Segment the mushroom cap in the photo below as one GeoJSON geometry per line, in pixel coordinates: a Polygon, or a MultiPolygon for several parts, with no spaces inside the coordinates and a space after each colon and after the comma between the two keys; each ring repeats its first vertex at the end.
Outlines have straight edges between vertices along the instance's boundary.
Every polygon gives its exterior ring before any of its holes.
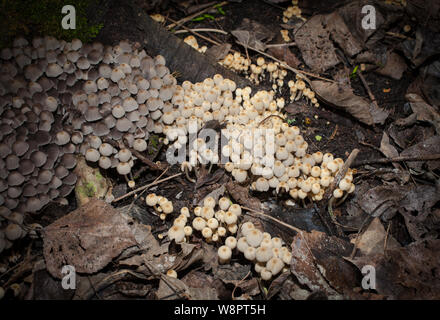
{"type": "MultiPolygon", "coordinates": [[[[52,179],[49,184],[49,188],[53,189],[57,189],[62,186],[63,182],[62,180],[55,175],[52,178],[52,179]]],[[[66,175],[68,173],[67,171],[66,175]]]]}
{"type": "Polygon", "coordinates": [[[102,122],[97,122],[92,124],[93,132],[95,135],[100,137],[108,135],[110,132],[110,131],[106,124],[102,122]]]}
{"type": "Polygon", "coordinates": [[[58,132],[57,133],[55,139],[55,143],[60,146],[63,145],[65,145],[70,142],[70,135],[67,131],[63,130],[58,132]]]}
{"type": "Polygon", "coordinates": [[[99,152],[100,152],[102,156],[106,156],[107,157],[111,155],[112,155],[113,151],[113,146],[108,143],[102,143],[99,148],[99,152]]]}
{"type": "Polygon", "coordinates": [[[138,104],[134,98],[132,97],[128,97],[123,100],[123,104],[122,105],[124,109],[126,112],[130,112],[135,110],[138,108],[138,104]]]}
{"type": "Polygon", "coordinates": [[[84,70],[86,70],[90,68],[90,64],[89,60],[85,57],[81,57],[76,61],[76,65],[79,69],[84,70]]]}
{"type": "Polygon", "coordinates": [[[36,167],[40,167],[45,164],[47,159],[47,155],[44,153],[40,151],[35,151],[31,154],[30,159],[34,164],[36,167]]]}
{"type": "Polygon", "coordinates": [[[34,170],[35,168],[35,164],[29,159],[21,159],[19,165],[19,172],[23,175],[27,175],[31,174],[34,170]]]}
{"type": "Polygon", "coordinates": [[[77,180],[77,175],[73,172],[72,172],[63,179],[62,178],[62,183],[66,185],[75,185],[75,184],[77,180]]]}
{"type": "Polygon", "coordinates": [[[99,166],[104,169],[109,169],[111,167],[112,163],[111,159],[109,157],[105,156],[101,156],[99,160],[99,166]]]}
{"type": "Polygon", "coordinates": [[[133,148],[138,151],[141,152],[145,151],[147,148],[147,142],[143,139],[135,139],[133,144],[133,148]]]}
{"type": "Polygon", "coordinates": [[[45,73],[47,77],[56,77],[60,76],[63,72],[63,68],[61,68],[61,66],[55,63],[49,63],[46,68],[46,69],[45,73]]]}
{"type": "Polygon", "coordinates": [[[10,171],[19,168],[19,157],[14,154],[11,154],[7,156],[5,160],[6,169],[10,171]]]}
{"type": "Polygon", "coordinates": [[[30,64],[26,66],[24,70],[24,77],[29,80],[33,82],[37,81],[43,74],[43,70],[36,64],[30,64]]]}
{"type": "Polygon", "coordinates": [[[69,171],[63,166],[61,165],[55,168],[55,174],[57,178],[62,179],[68,175],[69,173],[69,171]]]}
{"type": "Polygon", "coordinates": [[[116,129],[121,132],[125,132],[129,131],[132,125],[132,122],[126,118],[124,117],[119,119],[118,119],[116,123],[116,129]]]}
{"type": "Polygon", "coordinates": [[[92,148],[88,148],[86,152],[86,160],[92,162],[96,162],[98,161],[100,156],[101,156],[98,151],[98,150],[92,148]]]}
{"type": "Polygon", "coordinates": [[[94,106],[89,106],[84,114],[86,121],[91,122],[93,122],[102,119],[102,116],[100,112],[99,113],[99,108],[94,106]]]}
{"type": "Polygon", "coordinates": [[[127,174],[131,171],[131,167],[129,163],[127,162],[120,162],[117,166],[117,172],[122,175],[126,175],[127,174]]]}
{"type": "Polygon", "coordinates": [[[129,149],[125,148],[121,149],[120,149],[117,155],[118,159],[122,162],[127,162],[131,159],[132,155],[131,151],[129,149]]]}
{"type": "Polygon", "coordinates": [[[10,173],[8,177],[8,185],[11,186],[16,186],[21,185],[24,181],[25,179],[23,175],[17,171],[14,171],[10,173]]]}
{"type": "Polygon", "coordinates": [[[37,182],[44,185],[49,183],[51,181],[54,174],[52,170],[48,170],[42,169],[44,170],[40,170],[38,175],[37,182]]]}
{"type": "Polygon", "coordinates": [[[61,158],[60,163],[67,169],[72,169],[76,166],[77,160],[76,162],[76,157],[75,155],[70,153],[65,153],[61,158]]]}
{"type": "Polygon", "coordinates": [[[27,212],[34,213],[40,210],[43,206],[43,205],[39,198],[37,197],[29,197],[26,202],[26,206],[27,212]]]}
{"type": "Polygon", "coordinates": [[[18,225],[14,223],[10,223],[5,229],[5,235],[8,240],[13,241],[14,241],[20,238],[24,235],[24,232],[22,228],[18,225]]]}

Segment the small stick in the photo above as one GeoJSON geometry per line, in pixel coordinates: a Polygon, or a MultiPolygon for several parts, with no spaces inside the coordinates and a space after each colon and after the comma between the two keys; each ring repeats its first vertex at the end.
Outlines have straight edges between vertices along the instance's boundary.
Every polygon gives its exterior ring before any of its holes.
{"type": "Polygon", "coordinates": [[[182,27],[183,29],[183,24],[214,8],[218,6],[223,6],[228,4],[228,1],[223,1],[223,2],[216,4],[215,4],[204,9],[179,20],[180,21],[172,21],[172,20],[168,18],[169,20],[173,22],[173,23],[165,27],[169,30],[175,27],[178,28],[178,27],[182,27]]]}
{"type": "Polygon", "coordinates": [[[264,217],[273,221],[290,229],[298,233],[302,233],[303,230],[302,230],[284,222],[275,218],[264,213],[244,206],[241,206],[242,208],[243,209],[251,212],[264,217]]]}
{"type": "Polygon", "coordinates": [[[413,157],[415,156],[401,156],[393,158],[384,158],[378,159],[364,160],[353,163],[352,167],[355,167],[369,164],[382,163],[387,163],[405,161],[428,161],[439,160],[440,158],[440,154],[433,154],[429,155],[424,155],[413,157]]]}
{"type": "Polygon", "coordinates": [[[261,121],[260,122],[257,126],[257,128],[261,126],[260,125],[266,122],[269,118],[276,117],[284,121],[285,121],[285,119],[278,115],[270,115],[268,116],[264,119],[261,121]]]}
{"type": "Polygon", "coordinates": [[[370,99],[376,108],[379,108],[378,104],[375,97],[372,92],[362,73],[363,72],[359,72],[358,74],[363,84],[363,85],[367,91],[368,95],[369,95],[370,99]]]}
{"type": "Polygon", "coordinates": [[[160,165],[157,164],[141,154],[141,153],[131,148],[129,148],[129,149],[133,155],[134,155],[145,164],[149,166],[151,168],[157,170],[164,170],[164,168],[160,165]]]}
{"type": "MultiPolygon", "coordinates": [[[[183,29],[211,43],[217,45],[221,45],[220,43],[209,38],[198,33],[199,32],[191,31],[193,30],[184,26],[181,26],[183,29]]],[[[175,22],[176,21],[170,18],[166,18],[169,20],[173,22],[175,22]]]]}
{"type": "Polygon", "coordinates": [[[243,278],[235,285],[233,290],[231,294],[232,298],[232,300],[235,300],[235,292],[238,286],[243,283],[244,280],[251,274],[251,270],[249,270],[249,271],[244,278],[243,278]]]}
{"type": "Polygon", "coordinates": [[[328,199],[329,197],[333,195],[333,192],[335,188],[339,185],[339,183],[346,174],[348,170],[357,156],[360,150],[355,148],[355,150],[354,148],[345,162],[341,170],[339,170],[335,177],[334,181],[331,183],[324,196],[324,197],[328,199]]]}
{"type": "Polygon", "coordinates": [[[174,175],[151,183],[147,185],[145,185],[127,193],[113,200],[112,203],[117,202],[130,196],[140,191],[144,190],[153,186],[172,179],[181,175],[183,174],[181,173],[179,173],[174,175]]]}
{"type": "Polygon", "coordinates": [[[173,33],[176,34],[186,33],[193,32],[213,32],[220,33],[226,35],[229,33],[225,31],[224,30],[208,28],[194,28],[196,29],[192,29],[186,30],[187,29],[181,30],[179,30],[173,33]]]}
{"type": "Polygon", "coordinates": [[[291,46],[295,46],[297,44],[294,42],[289,42],[287,43],[273,44],[269,44],[265,45],[267,49],[268,48],[285,47],[291,46]]]}
{"type": "MultiPolygon", "coordinates": [[[[131,203],[129,208],[127,212],[130,213],[132,208],[133,207],[135,202],[137,198],[141,197],[142,195],[147,189],[144,189],[139,195],[135,194],[135,197],[131,203]]],[[[153,182],[153,183],[157,183],[164,174],[168,171],[169,167],[167,167],[153,182]]]]}
{"type": "Polygon", "coordinates": [[[390,221],[390,223],[388,225],[385,238],[384,241],[384,255],[387,248],[389,234],[392,221],[390,221]]]}
{"type": "Polygon", "coordinates": [[[356,253],[357,248],[359,243],[360,237],[359,237],[361,232],[365,226],[366,224],[369,220],[370,216],[367,216],[364,220],[362,224],[357,233],[355,243],[353,247],[353,249],[350,255],[350,259],[353,259],[356,253]]]}

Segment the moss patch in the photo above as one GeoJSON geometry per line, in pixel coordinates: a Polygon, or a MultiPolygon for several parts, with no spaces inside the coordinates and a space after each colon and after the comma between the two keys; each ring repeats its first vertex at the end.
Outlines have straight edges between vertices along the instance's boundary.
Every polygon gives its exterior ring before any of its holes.
{"type": "Polygon", "coordinates": [[[21,36],[28,38],[47,35],[70,41],[75,38],[79,38],[84,42],[89,42],[97,36],[103,25],[90,22],[87,16],[87,12],[94,11],[90,8],[99,8],[100,0],[37,0],[24,0],[18,1],[0,0],[0,30],[2,30],[0,37],[0,48],[10,46],[14,38],[21,36]],[[76,29],[64,30],[61,26],[61,21],[66,14],[62,14],[61,10],[64,5],[73,5],[76,10],[76,29]]]}

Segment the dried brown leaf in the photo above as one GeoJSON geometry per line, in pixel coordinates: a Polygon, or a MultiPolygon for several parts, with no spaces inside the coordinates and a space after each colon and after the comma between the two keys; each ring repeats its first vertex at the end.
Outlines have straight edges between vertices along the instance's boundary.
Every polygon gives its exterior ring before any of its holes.
{"type": "Polygon", "coordinates": [[[347,112],[360,121],[368,125],[379,124],[383,124],[390,112],[376,107],[373,103],[363,97],[355,95],[351,87],[341,86],[337,83],[316,80],[312,82],[312,88],[320,98],[328,104],[339,108],[347,112]]]}
{"type": "Polygon", "coordinates": [[[122,215],[116,210],[108,204],[100,200],[91,200],[85,205],[59,219],[44,229],[43,236],[44,242],[43,251],[48,271],[56,278],[62,278],[61,270],[64,265],[73,265],[78,273],[94,273],[100,270],[121,253],[124,249],[136,245],[137,243],[130,226],[131,219],[122,215]]]}

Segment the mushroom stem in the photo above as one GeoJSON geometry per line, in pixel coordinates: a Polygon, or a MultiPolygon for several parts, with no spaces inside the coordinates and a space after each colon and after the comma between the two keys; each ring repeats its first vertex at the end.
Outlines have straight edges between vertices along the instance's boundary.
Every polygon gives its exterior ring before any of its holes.
{"type": "Polygon", "coordinates": [[[185,174],[187,178],[190,182],[195,183],[196,181],[189,176],[188,167],[186,166],[184,170],[185,172],[185,174]]]}
{"type": "Polygon", "coordinates": [[[213,166],[213,164],[211,161],[208,171],[208,173],[210,173],[213,166]]]}
{"type": "Polygon", "coordinates": [[[347,191],[342,198],[336,203],[334,207],[335,207],[335,208],[339,206],[345,201],[349,194],[347,191]]]}

